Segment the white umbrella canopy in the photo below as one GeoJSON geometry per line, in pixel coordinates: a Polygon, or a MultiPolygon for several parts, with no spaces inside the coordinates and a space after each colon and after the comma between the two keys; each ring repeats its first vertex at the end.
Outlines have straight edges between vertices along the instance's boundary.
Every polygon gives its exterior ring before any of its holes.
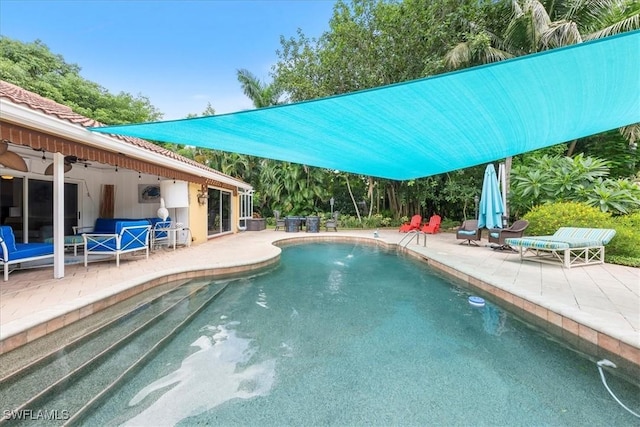
{"type": "Polygon", "coordinates": [[[478,226],[480,228],[484,227],[488,229],[495,228],[502,228],[502,218],[505,213],[505,208],[499,186],[496,172],[493,164],[489,164],[485,170],[482,192],[479,205],[478,226]]]}

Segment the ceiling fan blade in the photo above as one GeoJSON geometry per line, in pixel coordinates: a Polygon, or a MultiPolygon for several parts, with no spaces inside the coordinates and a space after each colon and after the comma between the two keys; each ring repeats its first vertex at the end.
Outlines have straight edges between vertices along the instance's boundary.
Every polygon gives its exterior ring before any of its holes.
{"type": "Polygon", "coordinates": [[[4,154],[8,149],[8,144],[6,141],[2,140],[1,142],[0,140],[0,155],[4,154]]]}
{"type": "Polygon", "coordinates": [[[7,151],[0,155],[0,163],[7,168],[25,172],[28,172],[28,168],[23,158],[19,155],[11,151],[7,151]]]}
{"type": "MultiPolygon", "coordinates": [[[[48,165],[44,172],[45,175],[53,175],[53,170],[54,164],[52,163],[48,165]]],[[[64,168],[64,173],[65,173],[69,172],[72,168],[72,166],[70,163],[66,163],[65,161],[64,168]]]]}

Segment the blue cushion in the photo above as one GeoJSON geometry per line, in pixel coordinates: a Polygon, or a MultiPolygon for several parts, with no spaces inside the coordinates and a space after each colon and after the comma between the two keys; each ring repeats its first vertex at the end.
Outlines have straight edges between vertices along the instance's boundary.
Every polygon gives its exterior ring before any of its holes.
{"type": "MultiPolygon", "coordinates": [[[[133,247],[144,247],[144,240],[138,236],[145,230],[139,229],[134,229],[127,233],[123,234],[120,244],[120,249],[122,250],[129,249],[133,247]],[[139,242],[140,239],[143,242],[139,242]]],[[[116,225],[116,233],[120,234],[123,228],[127,227],[142,226],[148,226],[149,222],[146,220],[135,220],[133,221],[118,221],[116,225]]]]}
{"type": "Polygon", "coordinates": [[[95,224],[94,228],[93,233],[100,234],[114,234],[117,221],[117,219],[109,218],[97,218],[95,224]]]}
{"type": "Polygon", "coordinates": [[[458,233],[467,236],[474,236],[476,235],[476,231],[475,230],[471,231],[465,230],[458,230],[458,233]]]}
{"type": "Polygon", "coordinates": [[[94,239],[87,241],[87,251],[94,252],[116,252],[116,241],[115,237],[113,238],[99,238],[95,240],[94,239]]]}
{"type": "Polygon", "coordinates": [[[16,246],[15,237],[12,228],[9,226],[0,226],[0,236],[4,241],[7,248],[8,252],[16,251],[16,246]]]}
{"type": "MultiPolygon", "coordinates": [[[[156,224],[156,223],[164,221],[161,219],[163,218],[155,217],[153,218],[147,218],[147,219],[152,227],[153,228],[156,224]]],[[[169,224],[170,226],[171,218],[169,217],[167,217],[166,222],[170,223],[169,224]]]]}
{"type": "MultiPolygon", "coordinates": [[[[94,228],[93,233],[100,234],[115,234],[120,232],[116,230],[116,224],[121,221],[132,222],[138,222],[142,221],[142,225],[146,225],[150,224],[152,227],[157,222],[162,221],[162,219],[157,217],[152,218],[142,218],[144,219],[136,218],[131,219],[129,218],[97,218],[95,224],[94,228]]],[[[167,218],[167,221],[170,221],[170,218],[167,218]]]]}
{"type": "Polygon", "coordinates": [[[53,244],[45,243],[17,243],[16,246],[16,250],[12,252],[9,252],[9,261],[20,259],[27,258],[44,255],[52,255],[54,251],[53,244]]]}

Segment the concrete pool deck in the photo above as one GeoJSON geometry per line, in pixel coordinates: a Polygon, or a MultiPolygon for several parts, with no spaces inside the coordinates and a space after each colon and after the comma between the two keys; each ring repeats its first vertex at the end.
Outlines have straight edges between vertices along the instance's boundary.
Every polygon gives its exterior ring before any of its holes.
{"type": "MultiPolygon", "coordinates": [[[[208,243],[175,249],[160,249],[151,253],[148,260],[143,257],[124,257],[118,269],[113,259],[92,263],[86,268],[82,264],[66,265],[64,279],[53,279],[51,268],[40,268],[13,272],[0,286],[0,355],[153,286],[171,281],[214,274],[226,274],[264,267],[278,262],[280,250],[274,243],[285,245],[290,241],[329,239],[333,241],[368,240],[374,243],[395,247],[406,235],[395,230],[381,230],[375,240],[372,231],[349,230],[336,232],[304,233],[288,233],[269,229],[257,232],[244,232],[212,239],[208,243]]],[[[574,344],[569,337],[573,337],[609,354],[620,357],[637,368],[640,364],[640,269],[609,264],[593,265],[569,269],[535,262],[521,262],[517,254],[490,250],[485,239],[479,247],[459,245],[453,233],[427,235],[426,247],[421,237],[419,245],[414,239],[405,246],[408,254],[427,261],[430,265],[477,291],[484,296],[525,314],[528,321],[538,319],[574,344]]]]}

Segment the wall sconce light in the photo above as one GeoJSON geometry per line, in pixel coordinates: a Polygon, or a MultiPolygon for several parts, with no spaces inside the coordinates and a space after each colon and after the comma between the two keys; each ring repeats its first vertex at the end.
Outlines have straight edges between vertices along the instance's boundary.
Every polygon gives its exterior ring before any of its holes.
{"type": "Polygon", "coordinates": [[[201,190],[198,192],[197,197],[199,205],[203,205],[207,204],[208,198],[208,193],[206,185],[202,185],[201,190]]]}

